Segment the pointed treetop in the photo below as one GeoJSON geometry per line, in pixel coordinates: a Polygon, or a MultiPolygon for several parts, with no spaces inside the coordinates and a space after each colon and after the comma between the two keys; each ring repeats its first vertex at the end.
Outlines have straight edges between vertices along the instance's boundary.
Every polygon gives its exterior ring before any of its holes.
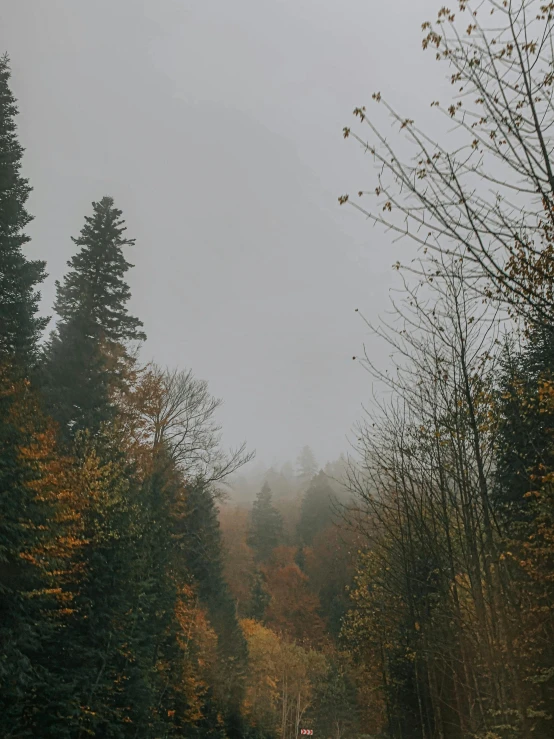
{"type": "Polygon", "coordinates": [[[257,495],[252,507],[251,519],[247,541],[254,551],[255,558],[259,561],[264,561],[268,559],[273,549],[279,545],[282,536],[283,524],[282,516],[272,504],[272,494],[271,489],[266,481],[257,495]]]}
{"type": "Polygon", "coordinates": [[[85,223],[78,238],[71,239],[82,249],[67,263],[70,268],[62,283],[56,282],[57,296],[54,308],[65,324],[73,319],[83,320],[89,327],[91,333],[110,342],[121,343],[146,339],[145,334],[140,330],[143,324],[139,319],[129,315],[126,305],[131,296],[130,289],[124,278],[125,274],[133,265],[126,261],[122,248],[135,245],[135,240],[125,237],[126,226],[121,211],[115,207],[113,198],[105,196],[98,202],[93,202],[93,215],[85,217],[85,223]]]}
{"type": "Polygon", "coordinates": [[[106,423],[111,421],[115,412],[112,393],[125,387],[134,365],[133,351],[129,351],[128,343],[145,339],[141,321],[128,313],[127,304],[131,295],[125,276],[132,265],[123,256],[123,248],[134,244],[134,240],[125,237],[125,226],[121,211],[115,207],[112,197],[104,197],[101,201],[93,203],[93,213],[85,218],[85,223],[78,238],[73,239],[79,250],[68,263],[69,270],[61,283],[56,283],[57,293],[55,308],[60,318],[46,350],[46,360],[44,364],[44,391],[50,414],[58,421],[63,434],[70,438],[79,430],[86,429],[95,434],[106,423]]]}
{"type": "Polygon", "coordinates": [[[312,480],[302,499],[301,514],[297,529],[300,541],[309,546],[317,534],[333,523],[334,513],[334,502],[335,498],[333,490],[325,473],[321,470],[312,480]]]}
{"type": "Polygon", "coordinates": [[[257,496],[258,500],[271,501],[272,497],[272,492],[268,482],[266,480],[257,496]]]}
{"type": "Polygon", "coordinates": [[[41,261],[29,261],[21,249],[30,240],[23,230],[32,219],[25,207],[31,189],[27,180],[20,175],[23,150],[17,139],[15,118],[18,113],[16,102],[9,85],[11,75],[8,56],[4,55],[0,60],[0,314],[2,318],[0,325],[0,362],[14,363],[23,368],[33,363],[37,353],[37,343],[48,319],[37,317],[40,294],[35,287],[45,279],[45,263],[41,261]]]}

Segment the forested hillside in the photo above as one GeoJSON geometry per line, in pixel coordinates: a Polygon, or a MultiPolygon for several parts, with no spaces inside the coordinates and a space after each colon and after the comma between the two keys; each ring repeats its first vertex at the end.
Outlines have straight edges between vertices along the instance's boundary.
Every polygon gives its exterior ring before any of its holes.
{"type": "Polygon", "coordinates": [[[413,243],[413,258],[404,266],[385,321],[372,316],[361,319],[390,349],[388,366],[363,353],[358,360],[373,379],[373,399],[356,427],[351,455],[318,462],[309,445],[291,462],[267,469],[252,467],[250,446],[225,450],[218,414],[221,403],[190,368],[162,368],[143,359],[145,334],[141,318],[130,313],[133,229],[112,197],[99,192],[72,238],[74,252],[56,288],[52,322],[38,310],[47,264],[28,259],[29,194],[8,57],[0,59],[0,737],[48,739],[170,739],[295,739],[306,728],[322,739],[550,739],[554,734],[554,103],[553,3],[535,0],[460,0],[454,9],[441,8],[435,23],[423,23],[423,44],[447,69],[453,97],[430,105],[446,120],[441,141],[388,104],[380,92],[373,93],[374,112],[355,108],[355,126],[343,129],[375,166],[358,195],[339,198],[383,229],[413,243]]]}

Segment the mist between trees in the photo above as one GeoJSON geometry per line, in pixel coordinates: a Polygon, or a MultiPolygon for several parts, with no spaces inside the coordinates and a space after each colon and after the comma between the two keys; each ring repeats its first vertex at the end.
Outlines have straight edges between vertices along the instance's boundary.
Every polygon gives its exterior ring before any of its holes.
{"type": "Polygon", "coordinates": [[[308,446],[280,469],[242,468],[254,457],[247,446],[225,451],[216,414],[221,403],[190,369],[169,369],[141,361],[142,322],[129,313],[128,261],[134,242],[112,197],[101,197],[86,215],[64,278],[57,285],[54,328],[37,311],[46,264],[25,258],[28,182],[24,179],[8,57],[0,62],[0,733],[4,737],[230,738],[291,739],[307,728],[325,739],[385,737],[392,739],[525,739],[554,737],[554,298],[553,45],[554,4],[538,0],[461,1],[422,26],[424,48],[443,64],[452,84],[452,99],[429,101],[443,125],[443,136],[429,134],[375,91],[371,105],[354,109],[355,123],[343,136],[359,145],[373,167],[357,196],[341,195],[339,203],[360,210],[375,227],[376,243],[385,231],[413,244],[413,259],[395,265],[400,277],[385,320],[359,316],[390,348],[391,364],[380,367],[363,351],[358,359],[374,382],[375,394],[356,428],[351,454],[320,467],[308,446]]]}

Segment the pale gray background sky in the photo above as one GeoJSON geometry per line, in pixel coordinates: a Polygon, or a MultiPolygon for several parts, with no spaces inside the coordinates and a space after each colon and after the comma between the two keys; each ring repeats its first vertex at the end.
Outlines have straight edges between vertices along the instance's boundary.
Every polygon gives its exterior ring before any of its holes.
{"type": "Polygon", "coordinates": [[[342,141],[342,126],[352,123],[352,107],[370,102],[372,91],[381,90],[403,111],[418,120],[431,115],[429,108],[446,71],[421,51],[421,22],[435,15],[439,0],[401,0],[386,3],[375,0],[0,0],[0,49],[10,53],[13,71],[12,85],[20,104],[20,138],[26,149],[24,169],[33,186],[32,254],[48,260],[49,279],[43,290],[45,310],[52,304],[55,279],[60,279],[91,201],[112,194],[138,244],[128,257],[136,266],[130,277],[134,312],[143,319],[149,338],[143,355],[164,364],[192,367],[226,403],[220,415],[228,445],[246,439],[264,462],[294,458],[302,445],[310,443],[321,463],[347,449],[345,438],[371,392],[370,378],[352,359],[365,340],[372,351],[378,351],[354,310],[357,306],[372,318],[385,309],[399,248],[350,209],[338,208],[337,195],[356,191],[371,182],[371,164],[354,144],[342,141]]]}

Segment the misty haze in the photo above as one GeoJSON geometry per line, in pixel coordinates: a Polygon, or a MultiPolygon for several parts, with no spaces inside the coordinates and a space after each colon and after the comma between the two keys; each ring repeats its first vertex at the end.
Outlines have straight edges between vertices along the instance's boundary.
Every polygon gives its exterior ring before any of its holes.
{"type": "Polygon", "coordinates": [[[549,739],[554,735],[554,5],[547,0],[456,0],[446,8],[431,0],[380,4],[366,0],[211,0],[0,0],[0,737],[50,739],[297,739],[549,739]]]}

